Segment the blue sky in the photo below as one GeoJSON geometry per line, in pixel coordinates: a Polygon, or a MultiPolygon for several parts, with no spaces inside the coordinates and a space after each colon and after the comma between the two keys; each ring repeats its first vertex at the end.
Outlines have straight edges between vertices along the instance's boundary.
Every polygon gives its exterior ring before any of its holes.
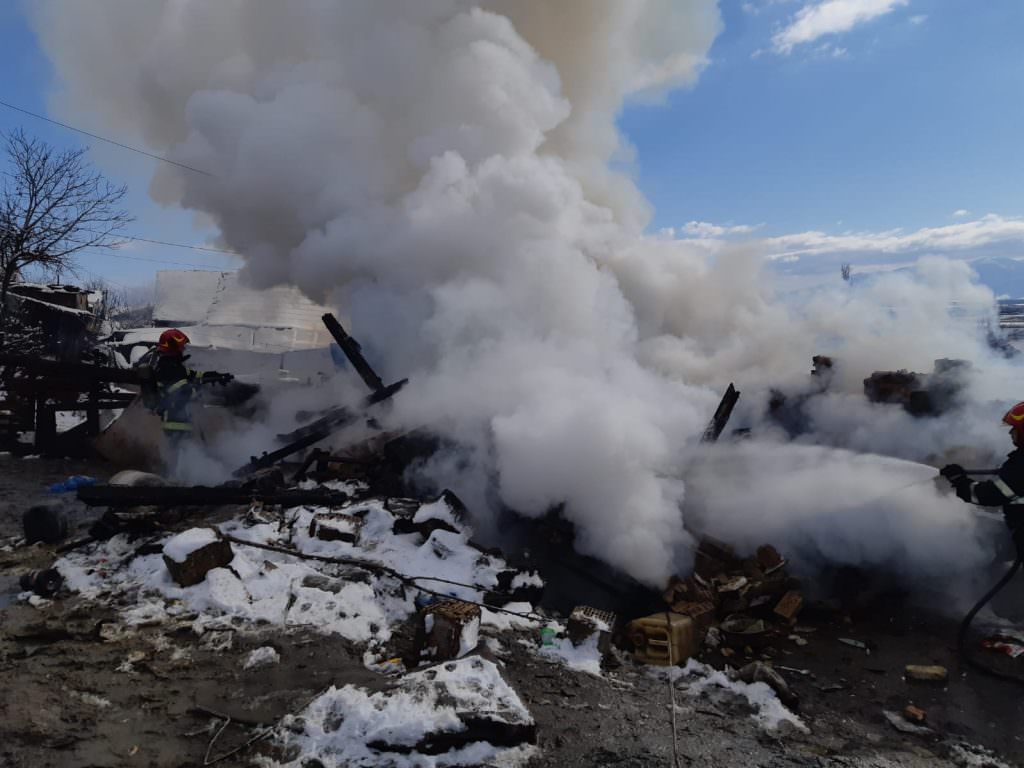
{"type": "MultiPolygon", "coordinates": [[[[635,179],[656,210],[651,230],[671,229],[673,237],[759,237],[778,253],[826,252],[838,247],[841,258],[865,257],[878,249],[903,255],[935,250],[940,241],[958,255],[974,255],[973,245],[997,243],[1000,254],[1024,254],[1024,144],[1020,137],[1024,116],[1024,57],[1024,1],[1003,0],[721,0],[724,28],[711,50],[709,64],[693,88],[673,92],[662,105],[629,105],[620,118],[621,129],[636,149],[635,179]]],[[[53,74],[16,2],[0,3],[0,99],[45,114],[53,74]]],[[[131,234],[183,243],[202,244],[206,235],[194,229],[191,215],[155,206],[145,193],[154,160],[96,145],[96,159],[105,171],[131,188],[128,206],[137,219],[131,234]]],[[[122,284],[145,283],[157,269],[188,265],[232,268],[236,259],[202,252],[136,243],[116,257],[90,256],[85,268],[122,284]]],[[[96,144],[91,140],[0,107],[0,131],[19,126],[57,145],[96,144]]]]}
{"type": "Polygon", "coordinates": [[[1013,215],[1024,213],[1024,143],[1020,140],[1024,118],[1024,3],[1016,0],[913,0],[841,34],[827,35],[794,48],[788,55],[771,52],[772,35],[808,3],[753,0],[759,14],[744,10],[739,0],[721,2],[725,28],[710,52],[711,63],[693,90],[673,92],[664,106],[628,109],[620,125],[638,149],[639,184],[656,208],[656,227],[678,226],[690,220],[764,224],[767,235],[818,228],[823,230],[912,228],[940,225],[957,209],[1013,215]]]}

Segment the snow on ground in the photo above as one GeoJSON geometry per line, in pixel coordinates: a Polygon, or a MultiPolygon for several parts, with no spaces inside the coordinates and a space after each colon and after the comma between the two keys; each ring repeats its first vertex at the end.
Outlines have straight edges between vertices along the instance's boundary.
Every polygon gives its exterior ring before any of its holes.
{"type": "Polygon", "coordinates": [[[403,677],[391,690],[370,694],[357,686],[332,687],[318,697],[284,729],[284,748],[297,756],[285,765],[299,767],[312,757],[328,768],[339,766],[393,766],[397,768],[439,766],[475,766],[485,764],[517,765],[525,762],[535,751],[529,748],[503,749],[479,740],[433,755],[416,752],[401,754],[418,746],[422,747],[442,735],[460,734],[468,729],[461,716],[469,713],[475,718],[512,726],[529,727],[533,725],[532,717],[516,693],[502,677],[494,663],[474,656],[438,665],[403,677]]]}
{"type": "Polygon", "coordinates": [[[243,665],[245,670],[276,664],[280,662],[280,656],[276,649],[270,646],[262,646],[250,652],[243,665]]]}
{"type": "MultiPolygon", "coordinates": [[[[538,651],[541,656],[564,664],[571,669],[591,674],[597,676],[601,676],[601,653],[598,647],[599,639],[599,632],[594,632],[578,646],[573,645],[570,639],[564,636],[553,638],[550,644],[542,645],[538,651]]],[[[558,635],[565,635],[565,627],[557,622],[548,622],[547,627],[555,630],[558,635]]]]}
{"type": "Polygon", "coordinates": [[[751,716],[759,725],[768,730],[776,730],[782,722],[788,722],[802,732],[810,732],[805,723],[782,704],[775,693],[767,684],[759,682],[749,684],[732,680],[726,674],[691,658],[683,668],[671,670],[673,682],[683,679],[687,682],[681,689],[689,696],[710,696],[713,700],[715,695],[722,693],[732,694],[744,698],[754,710],[751,716]]]}
{"type": "Polygon", "coordinates": [[[967,743],[957,743],[950,746],[951,756],[957,764],[969,768],[1012,768],[1009,764],[997,759],[991,751],[982,747],[967,743]]]}
{"type": "MultiPolygon", "coordinates": [[[[172,582],[161,554],[133,556],[137,545],[121,535],[65,555],[55,564],[69,588],[94,599],[130,596],[119,603],[132,605],[121,614],[124,621],[134,624],[151,623],[192,612],[201,614],[193,624],[197,631],[263,622],[284,627],[306,626],[374,646],[391,638],[390,624],[406,619],[415,609],[413,598],[418,590],[406,588],[392,577],[358,569],[313,561],[232,543],[235,556],[228,567],[211,570],[202,583],[185,589],[172,582]]],[[[408,576],[423,577],[417,585],[456,598],[481,601],[486,590],[497,587],[497,575],[508,568],[503,561],[469,546],[469,532],[434,531],[424,540],[420,534],[393,534],[395,516],[377,499],[330,509],[299,507],[283,512],[291,526],[268,523],[251,524],[239,519],[220,525],[220,531],[243,540],[279,546],[289,543],[303,553],[371,561],[408,576]],[[325,541],[309,536],[310,523],[316,514],[331,511],[352,515],[363,519],[358,542],[325,541]]],[[[213,540],[214,533],[207,527],[190,530],[164,541],[164,552],[179,562],[196,547],[213,540]]],[[[506,614],[486,611],[482,622],[504,629],[522,621],[506,614]]],[[[515,604],[508,609],[529,614],[530,604],[515,604]]]]}
{"type": "Polygon", "coordinates": [[[194,552],[216,542],[219,538],[218,534],[210,528],[193,528],[173,537],[164,544],[163,554],[174,562],[183,563],[187,560],[188,556],[194,552]]]}

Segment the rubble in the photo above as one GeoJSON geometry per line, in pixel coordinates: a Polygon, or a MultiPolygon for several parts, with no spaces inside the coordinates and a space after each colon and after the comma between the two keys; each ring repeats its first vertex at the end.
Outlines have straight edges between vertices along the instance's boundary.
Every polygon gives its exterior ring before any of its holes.
{"type": "Polygon", "coordinates": [[[63,578],[57,569],[49,569],[28,571],[19,578],[19,585],[23,590],[30,591],[41,597],[48,598],[57,594],[63,585],[63,578]]]}
{"type": "Polygon", "coordinates": [[[328,512],[322,512],[314,515],[309,523],[309,535],[323,541],[342,541],[353,544],[357,542],[362,524],[360,518],[342,513],[328,512]]]}
{"type": "Polygon", "coordinates": [[[665,611],[631,621],[628,627],[628,636],[633,648],[633,657],[641,663],[663,666],[674,666],[684,662],[697,654],[704,634],[691,617],[665,611]]]}
{"type": "Polygon", "coordinates": [[[946,682],[948,679],[948,671],[946,667],[935,665],[928,666],[918,665],[906,665],[904,674],[906,678],[912,680],[928,682],[946,682]]]}
{"type": "Polygon", "coordinates": [[[996,652],[1001,653],[1013,659],[1017,658],[1024,654],[1024,646],[1018,638],[997,635],[992,637],[982,640],[981,645],[984,649],[996,652]]]}
{"type": "Polygon", "coordinates": [[[457,659],[473,651],[478,644],[481,613],[480,607],[472,603],[454,600],[446,600],[429,605],[421,611],[415,646],[417,653],[413,665],[420,659],[430,659],[438,661],[457,659]]]}
{"type": "Polygon", "coordinates": [[[792,709],[799,707],[799,697],[789,686],[781,675],[772,666],[760,661],[755,661],[741,668],[735,672],[734,679],[747,683],[761,682],[766,684],[774,690],[784,705],[792,709]]]}
{"type": "Polygon", "coordinates": [[[446,764],[489,764],[497,762],[501,753],[528,747],[536,742],[536,726],[530,713],[493,663],[475,656],[445,663],[401,677],[392,689],[371,694],[356,686],[331,687],[291,720],[282,735],[282,744],[290,756],[289,765],[309,765],[321,755],[330,755],[333,765],[365,765],[392,764],[394,755],[446,755],[446,764]]]}
{"type": "Polygon", "coordinates": [[[914,724],[905,719],[902,714],[888,710],[883,710],[883,716],[893,728],[903,733],[918,735],[929,735],[933,733],[932,729],[924,726],[914,724]]]}
{"type": "Polygon", "coordinates": [[[924,723],[926,719],[926,711],[913,705],[908,705],[903,711],[904,718],[910,722],[918,724],[924,723]]]}
{"type": "Polygon", "coordinates": [[[871,646],[866,642],[851,638],[841,637],[837,641],[848,646],[862,650],[868,655],[870,655],[872,651],[871,646]]]}
{"type": "Polygon", "coordinates": [[[163,547],[163,559],[174,581],[183,587],[190,587],[203,581],[210,570],[229,566],[234,556],[231,545],[220,537],[212,530],[204,528],[193,528],[170,539],[163,547]]]}
{"type": "Polygon", "coordinates": [[[911,414],[917,417],[939,415],[960,405],[962,389],[966,386],[971,366],[969,362],[964,360],[940,359],[934,362],[933,372],[929,374],[914,373],[906,370],[874,372],[864,380],[864,394],[870,402],[899,404],[911,414]]]}
{"type": "Polygon", "coordinates": [[[784,595],[773,610],[776,615],[789,622],[793,622],[803,606],[803,597],[799,591],[791,590],[784,595]]]}
{"type": "Polygon", "coordinates": [[[567,635],[574,646],[580,646],[593,636],[597,636],[597,648],[603,655],[609,652],[612,634],[615,629],[617,621],[616,615],[608,611],[603,611],[585,606],[579,606],[572,611],[567,623],[567,635]]]}

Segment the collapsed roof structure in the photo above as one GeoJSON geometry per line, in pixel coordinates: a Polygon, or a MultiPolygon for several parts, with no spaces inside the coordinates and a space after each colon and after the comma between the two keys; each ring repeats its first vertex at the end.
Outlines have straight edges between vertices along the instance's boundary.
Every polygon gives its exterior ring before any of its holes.
{"type": "Polygon", "coordinates": [[[244,286],[236,272],[192,270],[165,270],[157,273],[152,327],[125,331],[120,341],[123,348],[154,345],[163,329],[178,326],[190,337],[190,352],[200,368],[215,355],[219,365],[261,379],[276,375],[281,370],[307,375],[319,371],[327,371],[334,367],[328,349],[331,338],[320,319],[327,309],[312,302],[292,286],[277,286],[263,291],[244,286]]]}

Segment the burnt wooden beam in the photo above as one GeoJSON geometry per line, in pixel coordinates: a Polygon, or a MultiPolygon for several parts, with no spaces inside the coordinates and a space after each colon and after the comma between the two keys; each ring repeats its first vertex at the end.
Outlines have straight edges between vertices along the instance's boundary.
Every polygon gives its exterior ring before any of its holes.
{"type": "Polygon", "coordinates": [[[384,388],[383,381],[373,369],[366,360],[361,351],[361,347],[357,341],[344,330],[340,323],[332,313],[325,313],[322,317],[322,321],[352,365],[371,391],[375,392],[384,388]]]}
{"type": "Polygon", "coordinates": [[[701,442],[716,442],[726,425],[740,396],[740,392],[734,388],[734,384],[730,383],[711,420],[704,431],[701,442]]]}
{"type": "MultiPolygon", "coordinates": [[[[265,452],[259,457],[253,456],[250,462],[234,471],[232,476],[241,477],[270,466],[324,439],[338,429],[353,423],[364,411],[345,407],[338,407],[317,421],[284,435],[279,435],[278,439],[286,444],[276,450],[265,452]]],[[[364,409],[388,399],[402,389],[409,380],[403,379],[393,384],[386,386],[366,397],[363,402],[364,409]]]]}

